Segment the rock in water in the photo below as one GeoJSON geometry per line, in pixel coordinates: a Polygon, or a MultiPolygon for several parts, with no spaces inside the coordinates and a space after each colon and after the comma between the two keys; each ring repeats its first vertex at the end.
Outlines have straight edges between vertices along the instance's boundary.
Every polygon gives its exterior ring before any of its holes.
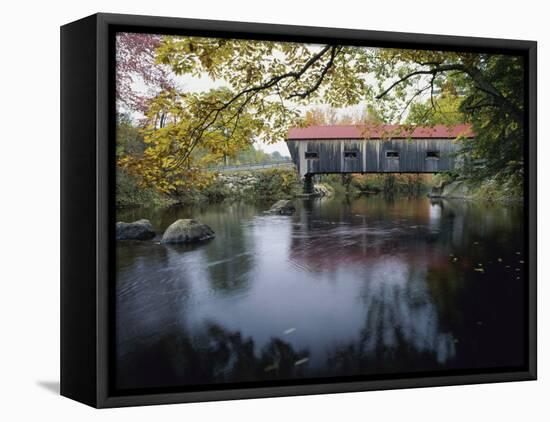
{"type": "Polygon", "coordinates": [[[469,194],[469,189],[465,182],[461,181],[456,181],[444,186],[442,196],[450,198],[467,198],[469,194]]]}
{"type": "Polygon", "coordinates": [[[333,196],[334,192],[334,191],[331,186],[321,183],[317,184],[314,184],[314,195],[320,197],[329,197],[333,196]]]}
{"type": "Polygon", "coordinates": [[[269,214],[288,215],[292,215],[296,210],[294,206],[290,200],[279,200],[266,212],[269,214]]]}
{"type": "Polygon", "coordinates": [[[193,219],[179,219],[170,225],[166,230],[161,240],[161,243],[189,243],[207,240],[215,237],[214,231],[207,225],[199,222],[193,219]]]}
{"type": "Polygon", "coordinates": [[[152,238],[156,235],[149,220],[145,219],[142,219],[131,223],[121,222],[116,222],[116,240],[147,240],[152,238]]]}
{"type": "Polygon", "coordinates": [[[469,197],[470,193],[468,187],[465,182],[461,181],[453,181],[453,182],[443,185],[433,187],[431,192],[428,196],[435,198],[450,198],[465,199],[469,197]]]}

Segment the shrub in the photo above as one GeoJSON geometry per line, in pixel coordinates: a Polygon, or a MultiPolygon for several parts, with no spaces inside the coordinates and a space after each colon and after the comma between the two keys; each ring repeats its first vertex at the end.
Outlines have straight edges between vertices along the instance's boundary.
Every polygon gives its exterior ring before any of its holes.
{"type": "Polygon", "coordinates": [[[219,178],[214,178],[210,184],[199,192],[204,198],[208,202],[220,202],[227,198],[230,194],[225,182],[219,178]]]}
{"type": "Polygon", "coordinates": [[[116,197],[115,201],[117,207],[151,206],[151,205],[164,206],[170,205],[176,202],[172,199],[162,195],[150,188],[140,187],[136,178],[130,175],[123,169],[117,167],[116,176],[116,197]]]}
{"type": "Polygon", "coordinates": [[[275,199],[280,198],[289,197],[296,193],[300,186],[298,178],[294,170],[292,169],[285,169],[276,168],[272,169],[266,170],[257,173],[254,189],[254,195],[259,198],[271,198],[275,199]]]}

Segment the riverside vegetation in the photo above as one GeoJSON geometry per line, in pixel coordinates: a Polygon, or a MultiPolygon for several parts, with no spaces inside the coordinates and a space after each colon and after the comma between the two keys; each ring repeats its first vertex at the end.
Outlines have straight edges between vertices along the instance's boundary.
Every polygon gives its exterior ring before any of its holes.
{"type": "MultiPolygon", "coordinates": [[[[293,168],[275,168],[251,172],[218,173],[212,175],[211,182],[200,188],[180,190],[170,194],[161,193],[154,189],[141,187],[134,177],[119,169],[117,173],[116,194],[116,204],[118,208],[135,207],[162,207],[183,205],[217,203],[231,201],[259,202],[293,198],[301,195],[302,184],[293,168]]],[[[476,200],[495,201],[522,201],[522,189],[514,177],[492,177],[482,180],[460,178],[455,174],[444,173],[435,175],[423,174],[402,175],[396,174],[358,174],[336,175],[317,175],[315,183],[315,196],[378,194],[391,195],[447,197],[476,200]]]]}

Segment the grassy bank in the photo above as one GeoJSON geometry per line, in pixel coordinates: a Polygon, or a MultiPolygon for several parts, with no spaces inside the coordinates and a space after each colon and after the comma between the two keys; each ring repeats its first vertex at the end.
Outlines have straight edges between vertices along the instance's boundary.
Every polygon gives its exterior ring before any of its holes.
{"type": "Polygon", "coordinates": [[[519,201],[523,200],[523,188],[513,181],[499,180],[496,178],[491,178],[473,186],[471,190],[471,199],[479,200],[498,201],[519,201]]]}
{"type": "Polygon", "coordinates": [[[480,201],[519,201],[523,200],[523,174],[507,174],[502,173],[483,179],[468,179],[446,174],[442,174],[434,176],[433,185],[441,189],[446,186],[449,187],[457,183],[463,183],[465,186],[464,199],[480,201]]]}

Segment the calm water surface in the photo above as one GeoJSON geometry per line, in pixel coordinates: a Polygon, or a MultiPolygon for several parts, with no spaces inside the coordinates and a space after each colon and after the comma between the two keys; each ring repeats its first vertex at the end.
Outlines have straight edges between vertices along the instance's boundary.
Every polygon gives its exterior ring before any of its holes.
{"type": "Polygon", "coordinates": [[[523,208],[510,204],[490,205],[459,201],[399,198],[389,199],[378,196],[353,198],[338,197],[319,200],[296,200],[297,210],[295,216],[269,216],[262,213],[268,206],[239,203],[211,205],[200,208],[145,209],[120,211],[117,220],[150,219],[158,234],[178,218],[195,218],[211,226],[217,238],[194,246],[168,246],[159,244],[160,236],[152,241],[118,242],[116,293],[116,383],[118,388],[140,388],[355,375],[375,375],[478,368],[520,366],[524,361],[524,293],[523,208]]]}

